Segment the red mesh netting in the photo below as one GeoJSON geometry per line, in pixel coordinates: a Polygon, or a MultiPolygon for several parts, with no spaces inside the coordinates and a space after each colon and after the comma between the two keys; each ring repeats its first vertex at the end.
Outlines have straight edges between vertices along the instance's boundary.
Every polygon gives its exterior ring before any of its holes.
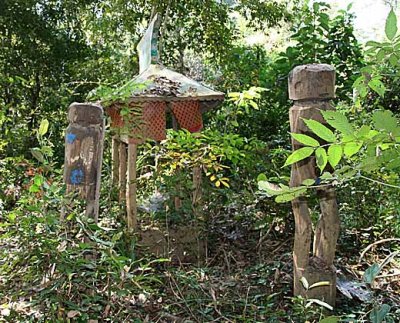
{"type": "Polygon", "coordinates": [[[133,130],[131,134],[130,142],[138,144],[143,143],[147,139],[152,139],[158,141],[164,140],[166,137],[166,102],[149,102],[143,104],[142,109],[142,119],[138,124],[133,130]]]}
{"type": "Polygon", "coordinates": [[[195,100],[191,101],[172,102],[172,109],[173,113],[177,120],[181,128],[186,129],[191,132],[196,132],[200,131],[203,127],[203,123],[200,108],[199,101],[195,100]]]}
{"type": "Polygon", "coordinates": [[[111,107],[106,108],[106,113],[110,116],[111,120],[111,127],[115,128],[119,128],[123,126],[123,120],[120,114],[120,107],[116,105],[109,106],[111,107]]]}

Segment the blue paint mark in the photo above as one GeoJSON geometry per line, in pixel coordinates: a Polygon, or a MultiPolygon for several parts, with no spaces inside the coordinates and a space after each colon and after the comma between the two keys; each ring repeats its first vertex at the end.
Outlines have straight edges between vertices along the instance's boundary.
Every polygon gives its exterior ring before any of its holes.
{"type": "Polygon", "coordinates": [[[72,184],[77,185],[81,183],[83,181],[84,177],[84,173],[82,169],[75,169],[71,171],[70,178],[72,184]]]}
{"type": "Polygon", "coordinates": [[[72,133],[68,133],[66,136],[66,140],[68,144],[72,144],[75,140],[76,139],[76,135],[72,133]]]}

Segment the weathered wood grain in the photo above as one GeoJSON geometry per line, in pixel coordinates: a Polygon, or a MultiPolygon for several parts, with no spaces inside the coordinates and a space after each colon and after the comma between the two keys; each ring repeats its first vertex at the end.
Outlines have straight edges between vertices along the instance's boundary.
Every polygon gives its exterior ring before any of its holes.
{"type": "Polygon", "coordinates": [[[99,210],[99,202],[101,171],[103,150],[104,132],[104,115],[102,106],[92,104],[78,103],[74,103],[69,106],[68,115],[69,125],[66,130],[65,141],[65,152],[64,179],[67,189],[67,193],[77,191],[82,198],[86,200],[86,214],[97,221],[99,210]]]}

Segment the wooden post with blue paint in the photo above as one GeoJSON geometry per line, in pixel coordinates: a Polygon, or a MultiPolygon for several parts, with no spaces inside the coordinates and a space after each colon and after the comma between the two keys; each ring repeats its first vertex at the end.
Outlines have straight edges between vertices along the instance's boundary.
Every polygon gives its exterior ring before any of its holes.
{"type": "Polygon", "coordinates": [[[103,148],[105,123],[103,109],[100,105],[85,103],[74,103],[69,106],[68,115],[69,125],[66,130],[65,143],[65,154],[64,179],[67,189],[67,193],[76,192],[86,201],[86,215],[93,218],[97,223],[99,211],[99,201],[103,148]]]}

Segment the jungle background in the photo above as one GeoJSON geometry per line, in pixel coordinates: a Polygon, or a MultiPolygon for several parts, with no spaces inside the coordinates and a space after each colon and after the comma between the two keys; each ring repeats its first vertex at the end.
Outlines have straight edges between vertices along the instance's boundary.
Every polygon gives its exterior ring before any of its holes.
{"type": "MultiPolygon", "coordinates": [[[[294,66],[310,63],[326,63],[334,66],[337,73],[337,97],[333,104],[356,126],[368,124],[375,111],[385,109],[393,119],[399,116],[399,91],[400,49],[398,36],[388,29],[370,43],[357,41],[353,25],[355,13],[350,6],[345,10],[333,10],[328,3],[307,1],[199,0],[178,1],[100,0],[2,0],[0,7],[0,321],[85,322],[399,322],[400,280],[399,246],[400,230],[400,195],[398,167],[371,167],[366,177],[359,172],[336,185],[342,220],[336,260],[337,270],[361,292],[351,298],[340,292],[334,311],[292,295],[292,264],[291,253],[294,226],[290,203],[277,203],[258,187],[258,178],[287,183],[291,168],[283,166],[291,151],[288,116],[287,76],[294,66]],[[134,240],[126,232],[115,189],[111,189],[110,136],[106,137],[99,224],[94,224],[85,218],[82,205],[66,196],[62,178],[67,107],[73,102],[82,102],[112,95],[139,71],[136,46],[145,29],[153,7],[165,15],[162,31],[162,60],[165,65],[226,93],[223,106],[206,114],[204,130],[199,134],[170,130],[166,140],[160,143],[149,142],[140,147],[138,188],[141,225],[168,227],[194,224],[207,238],[207,256],[202,264],[183,264],[137,252],[134,240]],[[193,210],[189,198],[192,187],[190,168],[199,164],[204,171],[202,210],[193,210]],[[179,193],[184,203],[177,213],[168,197],[179,193]],[[384,239],[389,239],[370,248],[359,261],[359,256],[370,244],[384,239]],[[67,220],[60,222],[60,209],[68,209],[67,220]],[[248,41],[256,34],[264,35],[261,42],[248,41]]],[[[366,157],[361,153],[350,155],[343,163],[354,163],[366,157]]],[[[386,2],[387,8],[396,11],[397,1],[386,2]]],[[[312,217],[319,218],[316,202],[312,217]]]]}

